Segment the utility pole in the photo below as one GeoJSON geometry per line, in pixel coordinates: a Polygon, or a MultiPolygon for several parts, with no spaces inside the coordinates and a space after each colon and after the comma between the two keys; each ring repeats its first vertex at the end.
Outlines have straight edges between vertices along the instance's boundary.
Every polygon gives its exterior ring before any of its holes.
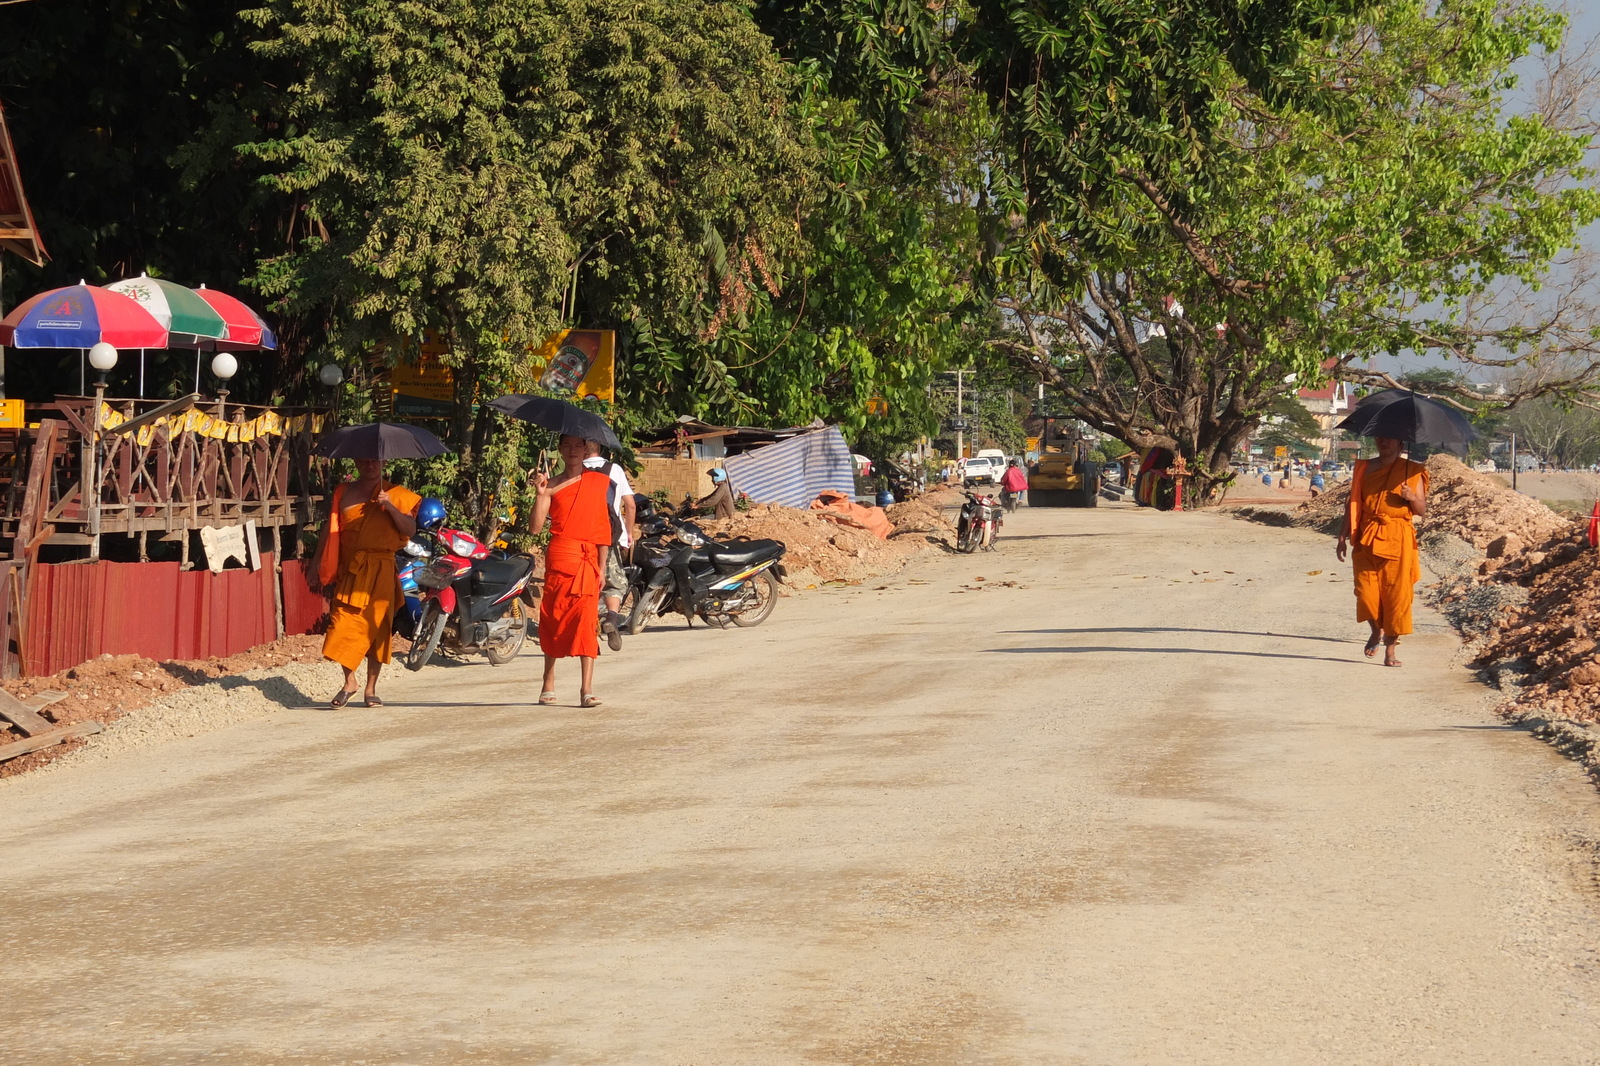
{"type": "Polygon", "coordinates": [[[958,401],[957,422],[957,461],[965,457],[964,432],[965,425],[964,420],[963,397],[963,371],[958,369],[956,372],[958,381],[957,397],[958,401]]]}
{"type": "Polygon", "coordinates": [[[1517,489],[1517,453],[1516,432],[1511,432],[1510,455],[1512,479],[1511,486],[1515,492],[1517,489]]]}

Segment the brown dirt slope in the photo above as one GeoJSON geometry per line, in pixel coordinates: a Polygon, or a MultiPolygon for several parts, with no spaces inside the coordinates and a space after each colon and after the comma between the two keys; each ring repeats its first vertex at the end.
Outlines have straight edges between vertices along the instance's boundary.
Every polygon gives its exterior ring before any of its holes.
{"type": "MultiPolygon", "coordinates": [[[[21,699],[48,690],[67,692],[67,697],[43,709],[41,715],[62,726],[92,720],[107,724],[181,689],[257,669],[277,667],[291,662],[320,659],[321,635],[289,636],[229,657],[204,660],[159,662],[134,655],[103,656],[52,676],[24,678],[3,682],[5,690],[21,699]]],[[[23,773],[93,740],[80,738],[0,763],[0,778],[23,773]]],[[[0,743],[21,739],[20,731],[0,728],[0,743]]]]}
{"type": "Polygon", "coordinates": [[[813,512],[760,503],[729,520],[704,520],[698,524],[715,537],[771,538],[783,541],[788,548],[784,560],[792,585],[801,588],[833,582],[854,582],[899,570],[910,558],[951,542],[953,530],[939,509],[943,497],[931,494],[889,507],[886,512],[895,529],[887,541],[861,529],[831,521],[813,512]]]}

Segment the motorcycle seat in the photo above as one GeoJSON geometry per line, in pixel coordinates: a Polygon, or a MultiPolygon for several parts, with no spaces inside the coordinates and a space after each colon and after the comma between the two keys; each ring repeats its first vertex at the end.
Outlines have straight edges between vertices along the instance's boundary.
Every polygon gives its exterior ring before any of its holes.
{"type": "Polygon", "coordinates": [[[532,567],[532,559],[526,556],[515,556],[505,557],[492,556],[473,562],[472,579],[474,592],[488,588],[507,588],[528,574],[532,567]]]}
{"type": "Polygon", "coordinates": [[[740,541],[710,547],[709,552],[712,562],[720,567],[742,568],[783,556],[787,547],[780,541],[769,539],[740,541]]]}

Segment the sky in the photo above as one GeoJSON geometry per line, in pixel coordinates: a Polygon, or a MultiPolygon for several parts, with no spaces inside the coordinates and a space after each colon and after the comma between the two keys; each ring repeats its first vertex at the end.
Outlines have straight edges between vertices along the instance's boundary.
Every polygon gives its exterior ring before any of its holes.
{"type": "MultiPolygon", "coordinates": [[[[1375,369],[1399,373],[1407,370],[1434,367],[1466,371],[1473,380],[1487,381],[1495,372],[1465,365],[1455,360],[1436,355],[1404,354],[1400,356],[1380,356],[1373,359],[1369,365],[1375,369]]],[[[1570,20],[1569,40],[1580,43],[1600,38],[1600,0],[1571,0],[1569,4],[1549,3],[1550,7],[1565,8],[1570,20]]],[[[1582,241],[1584,248],[1600,250],[1600,222],[1583,231],[1582,241]]],[[[1536,62],[1529,62],[1523,78],[1524,85],[1529,84],[1537,75],[1540,65],[1536,62]]],[[[1600,305],[1600,293],[1596,293],[1596,303],[1600,305]]]]}

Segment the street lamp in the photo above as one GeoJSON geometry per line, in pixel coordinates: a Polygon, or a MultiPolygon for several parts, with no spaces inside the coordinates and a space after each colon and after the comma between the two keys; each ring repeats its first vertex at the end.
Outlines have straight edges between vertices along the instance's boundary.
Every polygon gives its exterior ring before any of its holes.
{"type": "Polygon", "coordinates": [[[318,373],[318,378],[321,383],[331,389],[339,386],[345,378],[341,367],[334,363],[327,363],[321,367],[318,373]]]}
{"type": "Polygon", "coordinates": [[[219,417],[221,417],[228,393],[227,383],[236,374],[238,367],[238,362],[235,356],[227,352],[220,352],[213,359],[211,363],[211,372],[220,380],[221,386],[218,391],[219,409],[219,417]]]}
{"type": "Polygon", "coordinates": [[[116,348],[108,342],[99,341],[90,348],[88,356],[89,363],[99,373],[96,385],[97,395],[103,392],[107,385],[107,375],[117,365],[119,354],[116,348]]]}

